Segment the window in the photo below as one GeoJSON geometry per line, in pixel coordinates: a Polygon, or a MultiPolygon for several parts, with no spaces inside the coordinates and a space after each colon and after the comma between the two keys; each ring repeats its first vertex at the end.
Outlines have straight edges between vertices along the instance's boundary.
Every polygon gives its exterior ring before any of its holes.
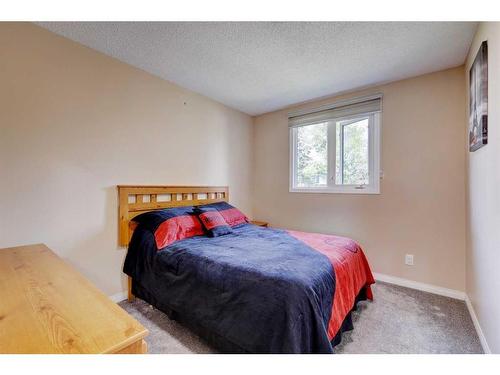
{"type": "Polygon", "coordinates": [[[290,192],[319,192],[375,194],[379,193],[380,163],[380,146],[379,135],[381,98],[379,96],[358,101],[346,103],[314,111],[310,113],[289,116],[291,146],[290,151],[290,192]]]}

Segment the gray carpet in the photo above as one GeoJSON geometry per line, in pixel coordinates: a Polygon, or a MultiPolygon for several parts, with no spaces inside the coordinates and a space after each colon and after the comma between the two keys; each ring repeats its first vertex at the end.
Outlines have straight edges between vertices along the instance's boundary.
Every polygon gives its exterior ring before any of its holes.
{"type": "MultiPolygon", "coordinates": [[[[374,302],[367,301],[358,303],[358,311],[353,313],[354,330],[343,334],[342,343],[335,348],[335,353],[483,353],[482,349],[471,319],[464,302],[411,289],[378,282],[373,288],[374,302]]],[[[141,322],[150,332],[146,339],[149,353],[217,353],[214,349],[210,348],[203,340],[178,323],[169,319],[166,315],[137,298],[132,304],[126,301],[120,302],[120,306],[141,322]]]]}

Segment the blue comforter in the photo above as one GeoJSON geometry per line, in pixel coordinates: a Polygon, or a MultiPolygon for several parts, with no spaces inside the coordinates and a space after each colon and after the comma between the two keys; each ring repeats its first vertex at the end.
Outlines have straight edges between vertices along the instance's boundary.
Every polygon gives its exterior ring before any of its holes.
{"type": "Polygon", "coordinates": [[[328,258],[291,236],[286,231],[245,224],[234,228],[234,233],[214,238],[199,236],[179,241],[160,250],[156,248],[153,234],[139,226],[134,232],[124,266],[124,272],[133,278],[133,293],[162,310],[173,312],[230,344],[239,351],[254,353],[332,353],[332,346],[326,333],[331,313],[333,296],[335,291],[335,273],[328,258]]]}

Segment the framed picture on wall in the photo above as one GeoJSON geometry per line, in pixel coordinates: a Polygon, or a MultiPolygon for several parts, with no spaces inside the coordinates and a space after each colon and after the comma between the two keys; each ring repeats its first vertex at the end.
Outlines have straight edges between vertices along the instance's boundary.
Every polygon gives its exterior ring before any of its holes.
{"type": "Polygon", "coordinates": [[[469,151],[475,151],[487,144],[488,122],[488,54],[487,41],[483,41],[471,67],[469,73],[469,151]]]}

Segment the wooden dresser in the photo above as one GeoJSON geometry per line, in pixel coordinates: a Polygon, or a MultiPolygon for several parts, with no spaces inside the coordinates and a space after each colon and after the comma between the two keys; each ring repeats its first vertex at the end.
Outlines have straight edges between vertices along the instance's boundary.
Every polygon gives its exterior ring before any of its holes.
{"type": "Polygon", "coordinates": [[[0,353],[83,353],[87,354],[102,353],[145,353],[147,349],[144,337],[149,333],[144,327],[94,286],[70,265],[66,263],[44,244],[0,249],[0,353]]]}

